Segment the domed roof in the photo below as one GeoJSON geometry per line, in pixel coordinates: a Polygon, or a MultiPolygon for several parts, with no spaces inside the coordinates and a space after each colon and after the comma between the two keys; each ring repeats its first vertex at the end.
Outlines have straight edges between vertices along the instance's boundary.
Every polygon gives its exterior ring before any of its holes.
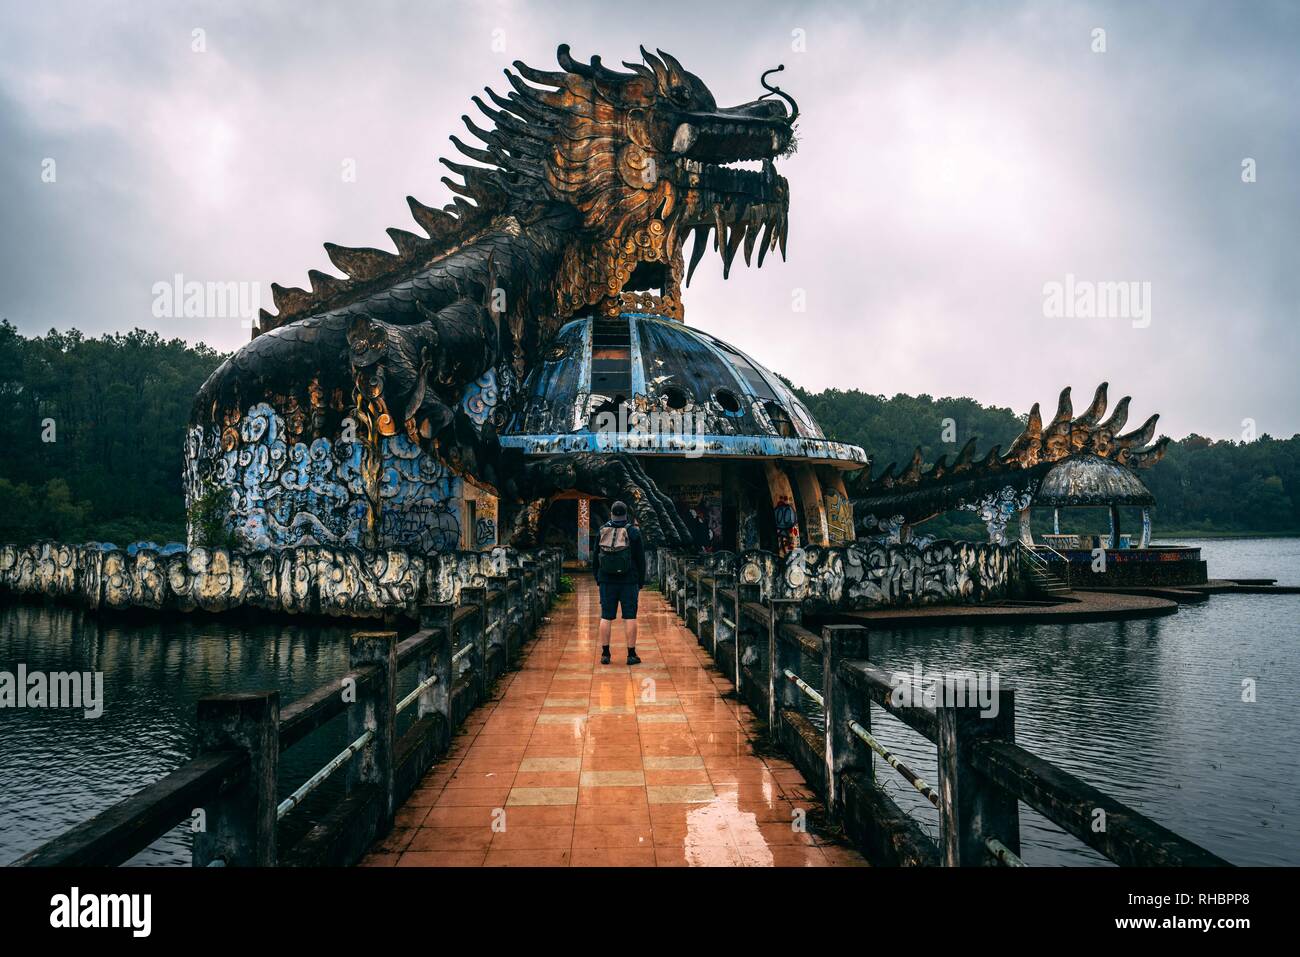
{"type": "Polygon", "coordinates": [[[1063,507],[1107,505],[1130,506],[1148,506],[1155,503],[1154,497],[1134,471],[1111,460],[1092,454],[1083,454],[1067,458],[1056,465],[1045,475],[1034,498],[1034,505],[1063,507]]]}
{"type": "Polygon", "coordinates": [[[524,385],[525,403],[504,430],[500,442],[536,454],[581,451],[623,451],[640,454],[801,458],[854,468],[867,462],[862,448],[828,441],[809,412],[780,378],[734,347],[705,332],[657,315],[627,313],[611,318],[580,318],[563,326],[524,385]]]}

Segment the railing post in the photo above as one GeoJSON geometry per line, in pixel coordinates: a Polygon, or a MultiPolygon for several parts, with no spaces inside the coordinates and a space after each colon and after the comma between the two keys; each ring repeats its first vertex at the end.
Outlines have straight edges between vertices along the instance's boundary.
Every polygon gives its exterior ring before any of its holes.
{"type": "MultiPolygon", "coordinates": [[[[736,596],[736,625],[734,679],[736,693],[743,702],[742,687],[743,671],[742,660],[744,656],[747,630],[746,619],[742,612],[743,604],[760,601],[761,595],[761,587],[757,584],[742,584],[737,587],[736,596]]],[[[752,624],[747,627],[752,629],[752,624]]]]}
{"type": "Polygon", "coordinates": [[[468,630],[469,642],[473,649],[471,653],[471,678],[475,691],[475,697],[478,703],[486,702],[489,682],[487,671],[486,588],[481,586],[462,586],[459,599],[462,606],[475,605],[478,612],[464,620],[463,627],[468,630]]]}
{"type": "Polygon", "coordinates": [[[712,629],[711,654],[716,661],[720,638],[719,633],[720,628],[725,630],[722,620],[725,614],[720,593],[730,588],[734,587],[735,581],[734,575],[724,574],[715,577],[712,598],[712,606],[711,619],[712,629]]]}
{"type": "Polygon", "coordinates": [[[779,739],[779,730],[782,710],[787,708],[798,710],[801,692],[784,675],[785,668],[797,675],[801,674],[802,647],[782,638],[780,633],[782,625],[790,623],[799,624],[801,608],[797,599],[769,599],[768,636],[768,686],[767,690],[769,735],[774,741],[779,739]]]}
{"type": "MultiPolygon", "coordinates": [[[[979,704],[941,704],[938,708],[938,789],[940,797],[940,851],[945,866],[990,866],[994,863],[986,844],[987,838],[995,838],[1015,853],[1020,854],[1017,799],[985,779],[970,765],[969,754],[973,743],[989,740],[1014,741],[1014,689],[1000,687],[996,699],[996,714],[985,714],[979,704]]],[[[973,681],[963,686],[969,699],[974,690],[973,681]]]]}
{"type": "Polygon", "coordinates": [[[525,606],[527,610],[527,627],[530,634],[535,632],[540,618],[540,605],[537,584],[536,570],[532,563],[525,560],[522,569],[522,585],[526,602],[525,606]]]}
{"type": "Polygon", "coordinates": [[[485,628],[489,630],[489,647],[495,645],[503,651],[503,666],[507,671],[515,661],[516,655],[510,639],[507,617],[508,590],[509,580],[508,576],[489,576],[488,596],[490,600],[488,606],[489,610],[485,628]]]}
{"type": "Polygon", "coordinates": [[[419,717],[432,713],[443,714],[445,722],[445,739],[441,744],[443,750],[449,747],[454,728],[453,697],[455,674],[453,663],[455,644],[452,622],[455,606],[450,604],[424,604],[420,609],[421,628],[437,630],[437,635],[432,644],[434,652],[431,661],[439,680],[419,700],[419,717]]]}
{"type": "Polygon", "coordinates": [[[679,616],[685,621],[689,587],[689,576],[693,561],[684,557],[679,566],[677,580],[676,592],[679,616]]]}
{"type": "Polygon", "coordinates": [[[523,581],[523,573],[521,568],[513,567],[507,570],[509,581],[507,588],[507,618],[508,626],[516,632],[520,649],[524,645],[527,635],[525,624],[523,581]]]}
{"type": "Polygon", "coordinates": [[[857,702],[850,699],[847,687],[837,678],[840,662],[846,660],[869,660],[869,631],[864,627],[852,625],[827,625],[822,628],[823,672],[822,688],[825,726],[826,806],[833,819],[839,819],[843,810],[843,793],[840,776],[848,772],[861,772],[869,782],[873,779],[872,753],[868,745],[849,729],[851,718],[870,732],[870,701],[864,697],[857,702]],[[854,704],[860,705],[860,712],[854,713],[854,704]]]}
{"type": "Polygon", "coordinates": [[[219,861],[228,866],[276,866],[277,782],[279,747],[279,691],[218,695],[202,699],[197,703],[198,754],[220,751],[243,751],[249,758],[248,778],[236,788],[214,797],[204,808],[203,827],[195,834],[192,850],[192,865],[203,868],[219,861]]]}
{"type": "Polygon", "coordinates": [[[364,695],[348,709],[348,740],[355,740],[367,731],[375,732],[370,745],[357,754],[347,765],[346,790],[349,794],[364,784],[379,788],[381,816],[379,829],[382,834],[391,826],[395,808],[394,756],[396,691],[396,657],[397,633],[390,631],[362,631],[352,634],[350,664],[353,670],[372,665],[377,666],[379,673],[364,695]]]}

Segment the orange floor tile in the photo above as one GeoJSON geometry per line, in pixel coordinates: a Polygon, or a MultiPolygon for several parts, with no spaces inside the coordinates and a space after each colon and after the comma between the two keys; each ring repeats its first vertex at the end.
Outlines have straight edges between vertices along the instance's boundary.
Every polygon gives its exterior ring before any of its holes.
{"type": "Polygon", "coordinates": [[[599,664],[597,591],[589,575],[575,575],[576,593],[559,599],[536,639],[527,645],[521,669],[502,678],[493,699],[470,715],[445,759],[435,766],[397,814],[394,828],[362,862],[368,866],[863,866],[861,855],[800,830],[811,792],[787,760],[755,756],[747,740],[755,720],[747,708],[720,696],[732,687],[657,591],[642,592],[637,650],[643,664],[627,667],[621,621],[614,624],[612,665],[599,664]]]}

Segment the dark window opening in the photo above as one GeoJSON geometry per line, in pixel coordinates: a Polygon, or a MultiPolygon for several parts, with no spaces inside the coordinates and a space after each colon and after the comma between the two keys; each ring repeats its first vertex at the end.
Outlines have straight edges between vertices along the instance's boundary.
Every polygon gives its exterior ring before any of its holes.
{"type": "Polygon", "coordinates": [[[676,386],[668,386],[661,391],[669,408],[676,410],[684,409],[687,405],[689,400],[689,396],[686,391],[676,386]]]}
{"type": "Polygon", "coordinates": [[[714,399],[727,415],[738,416],[743,413],[742,407],[739,399],[733,392],[727,389],[717,389],[713,395],[714,399]]]}
{"type": "Polygon", "coordinates": [[[667,268],[664,263],[650,262],[640,262],[634,268],[623,288],[628,291],[642,291],[660,295],[667,284],[667,268]]]}
{"type": "Polygon", "coordinates": [[[784,408],[775,401],[771,400],[764,403],[764,407],[776,430],[777,434],[783,437],[797,437],[797,431],[791,418],[784,408]]]}

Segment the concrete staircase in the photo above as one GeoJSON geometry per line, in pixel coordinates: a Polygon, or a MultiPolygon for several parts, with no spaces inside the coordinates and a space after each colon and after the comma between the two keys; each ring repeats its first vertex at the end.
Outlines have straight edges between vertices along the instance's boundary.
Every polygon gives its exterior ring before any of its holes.
{"type": "Polygon", "coordinates": [[[1032,547],[1021,544],[1019,551],[1021,559],[1021,569],[1023,582],[1031,593],[1047,599],[1060,600],[1068,596],[1071,590],[1068,580],[1060,577],[1043,557],[1032,547]]]}

